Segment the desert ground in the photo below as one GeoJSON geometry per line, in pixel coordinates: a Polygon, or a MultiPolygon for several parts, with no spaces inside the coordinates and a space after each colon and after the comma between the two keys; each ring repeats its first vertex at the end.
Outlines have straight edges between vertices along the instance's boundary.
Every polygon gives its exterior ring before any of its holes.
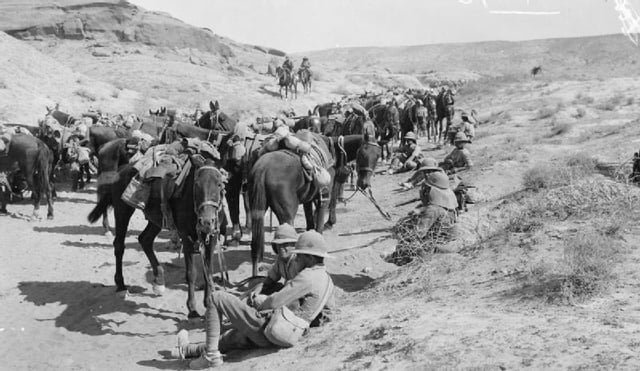
{"type": "MultiPolygon", "coordinates": [[[[334,50],[310,53],[317,76],[312,93],[285,102],[279,98],[275,78],[266,74],[267,64],[277,56],[216,36],[216,48],[209,43],[181,45],[180,36],[161,45],[151,36],[165,25],[187,32],[198,32],[164,14],[147,12],[132,5],[62,1],[62,6],[34,10],[31,5],[4,2],[0,40],[0,121],[33,125],[46,114],[45,105],[60,103],[61,109],[78,114],[92,107],[115,113],[143,113],[162,105],[189,112],[218,98],[225,111],[244,121],[292,108],[301,115],[319,103],[329,102],[343,95],[394,87],[421,88],[433,81],[458,81],[457,108],[477,110],[481,121],[470,149],[476,166],[463,176],[477,187],[481,199],[459,218],[461,252],[453,254],[435,254],[400,268],[384,260],[397,244],[390,228],[416,205],[395,206],[417,196],[417,190],[401,191],[399,186],[410,174],[376,175],[371,189],[383,208],[393,216],[386,222],[361,194],[338,206],[338,225],[324,233],[334,257],[326,263],[338,290],[338,309],[333,321],[313,331],[296,348],[229,352],[223,370],[369,369],[384,370],[439,369],[639,369],[640,327],[639,218],[640,190],[626,181],[638,143],[640,108],[637,50],[622,36],[513,43],[487,43],[431,47],[334,50]],[[47,24],[65,21],[62,17],[79,17],[84,21],[83,38],[72,39],[48,32],[47,24]],[[125,13],[133,15],[120,24],[140,30],[129,40],[118,40],[96,24],[125,13]],[[532,79],[528,69],[542,63],[543,73],[532,79]],[[459,57],[463,50],[475,52],[473,60],[459,57]],[[499,49],[501,63],[487,64],[499,49]]],[[[98,224],[89,225],[87,215],[95,203],[95,183],[84,191],[71,192],[69,184],[58,184],[54,220],[29,220],[32,207],[27,201],[9,205],[10,215],[0,216],[0,369],[105,370],[188,369],[188,363],[168,358],[179,329],[190,329],[192,341],[204,341],[203,322],[187,320],[183,259],[163,231],[154,246],[167,273],[167,289],[162,297],[152,293],[150,266],[136,239],[146,222],[141,212],[135,213],[127,240],[123,273],[131,291],[125,299],[115,295],[112,239],[98,224]]],[[[245,234],[241,246],[226,249],[232,282],[250,276],[249,236],[245,234]]],[[[451,149],[421,139],[419,143],[427,155],[441,160],[451,149]]],[[[301,209],[294,225],[301,232],[305,227],[301,209]]],[[[266,248],[266,264],[274,260],[266,248]]]]}

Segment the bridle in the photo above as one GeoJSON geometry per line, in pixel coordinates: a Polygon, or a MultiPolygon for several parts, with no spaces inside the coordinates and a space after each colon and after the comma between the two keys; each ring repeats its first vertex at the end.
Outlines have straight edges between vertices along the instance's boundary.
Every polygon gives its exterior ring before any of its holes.
{"type": "MultiPolygon", "coordinates": [[[[218,201],[210,200],[205,200],[198,204],[196,204],[194,191],[194,210],[197,217],[204,208],[208,206],[214,208],[213,216],[214,218],[213,228],[209,231],[204,231],[200,230],[199,222],[196,224],[197,236],[197,245],[200,252],[203,267],[208,285],[213,289],[214,287],[207,265],[204,259],[205,255],[205,245],[209,245],[212,235],[218,243],[219,231],[219,221],[218,214],[222,207],[225,192],[223,187],[221,187],[218,201]]],[[[218,245],[218,261],[220,270],[220,274],[222,282],[229,281],[228,271],[225,258],[221,247],[218,245]]],[[[222,178],[222,174],[218,168],[209,165],[204,165],[195,170],[194,181],[202,171],[216,171],[222,178]]]]}

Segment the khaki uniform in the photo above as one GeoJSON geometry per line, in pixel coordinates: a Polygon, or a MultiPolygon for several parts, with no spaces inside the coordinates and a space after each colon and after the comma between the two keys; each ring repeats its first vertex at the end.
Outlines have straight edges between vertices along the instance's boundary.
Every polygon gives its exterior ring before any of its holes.
{"type": "Polygon", "coordinates": [[[465,148],[464,149],[454,148],[450,154],[446,156],[443,162],[445,163],[450,162],[452,167],[458,168],[459,167],[472,167],[473,165],[471,158],[471,155],[469,150],[465,148]]]}

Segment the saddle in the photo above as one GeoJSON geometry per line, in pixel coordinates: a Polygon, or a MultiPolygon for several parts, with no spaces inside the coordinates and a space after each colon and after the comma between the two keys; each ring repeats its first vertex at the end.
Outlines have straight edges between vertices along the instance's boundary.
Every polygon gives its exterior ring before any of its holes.
{"type": "Polygon", "coordinates": [[[335,163],[333,152],[328,147],[320,134],[314,133],[307,130],[301,130],[294,134],[290,133],[287,128],[282,127],[278,129],[274,135],[266,139],[262,147],[259,151],[257,157],[259,157],[268,152],[279,150],[287,150],[291,153],[299,157],[307,179],[313,180],[320,189],[327,187],[331,181],[331,177],[328,171],[335,163]]]}
{"type": "Polygon", "coordinates": [[[131,180],[121,198],[125,202],[131,206],[143,210],[147,219],[162,228],[175,229],[175,225],[169,202],[174,197],[181,195],[184,185],[184,181],[192,169],[192,156],[198,156],[210,158],[216,161],[220,159],[219,153],[210,143],[196,139],[190,138],[167,145],[160,145],[152,147],[133,165],[138,171],[138,176],[131,180]]]}

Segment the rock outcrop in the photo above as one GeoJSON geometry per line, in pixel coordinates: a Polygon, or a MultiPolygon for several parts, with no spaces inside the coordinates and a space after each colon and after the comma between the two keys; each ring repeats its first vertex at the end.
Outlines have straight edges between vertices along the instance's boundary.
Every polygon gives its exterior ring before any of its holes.
{"type": "Polygon", "coordinates": [[[192,48],[218,55],[224,59],[235,57],[232,50],[223,39],[207,29],[193,27],[165,13],[147,11],[126,1],[112,1],[90,2],[69,1],[63,2],[38,4],[30,1],[23,4],[0,4],[0,29],[21,40],[31,40],[49,37],[74,40],[91,39],[101,41],[135,42],[153,46],[158,46],[181,49],[192,48]]]}

